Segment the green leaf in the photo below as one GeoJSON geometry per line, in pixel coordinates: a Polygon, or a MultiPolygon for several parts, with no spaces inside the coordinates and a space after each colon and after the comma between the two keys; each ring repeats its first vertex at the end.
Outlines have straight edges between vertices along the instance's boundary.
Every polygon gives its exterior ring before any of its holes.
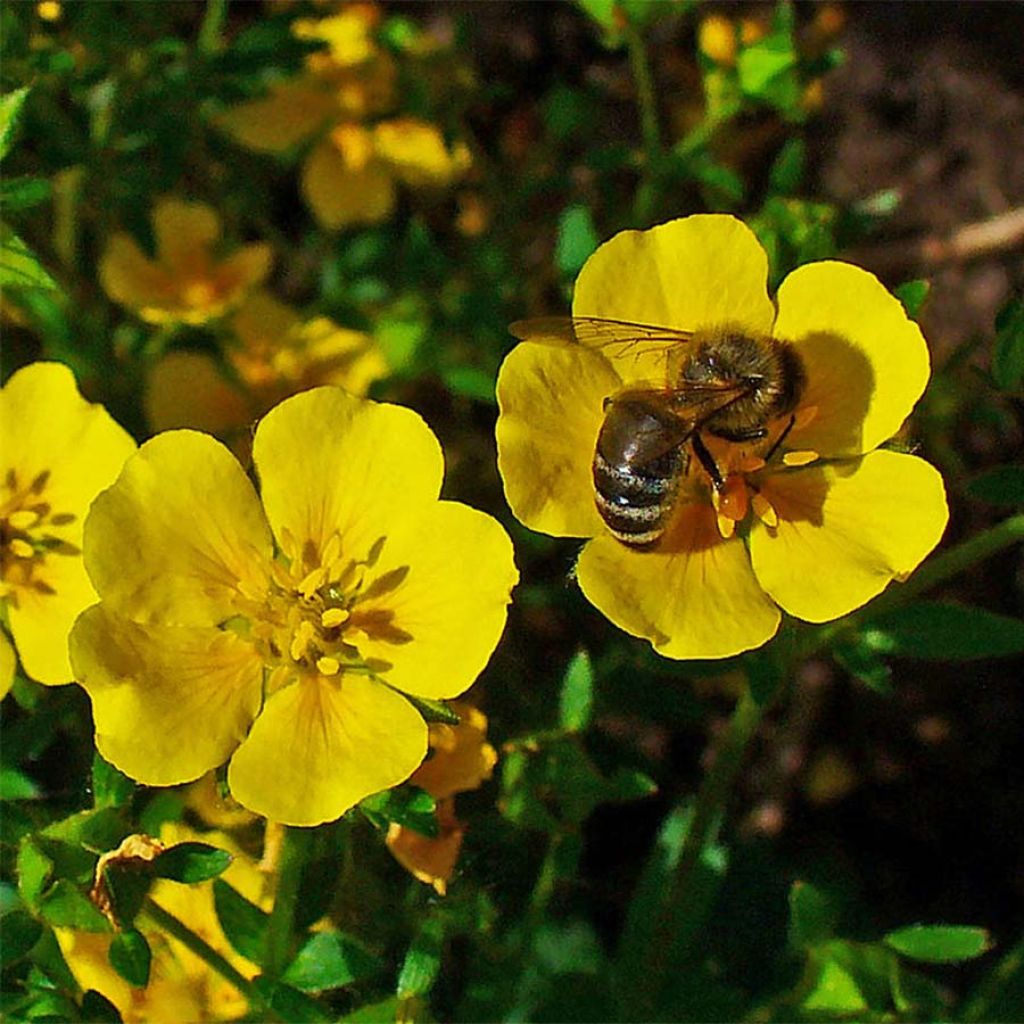
{"type": "Polygon", "coordinates": [[[117,933],[111,942],[108,952],[108,958],[110,963],[121,977],[134,987],[143,989],[148,984],[151,964],[151,953],[149,945],[144,936],[136,929],[126,929],[117,933]]]}
{"type": "Polygon", "coordinates": [[[99,911],[77,887],[66,879],[59,879],[45,896],[39,901],[39,910],[44,921],[54,927],[68,927],[93,932],[110,932],[110,927],[107,921],[99,911]]]}
{"type": "Polygon", "coordinates": [[[258,976],[253,983],[256,989],[264,998],[278,1017],[282,1020],[299,1024],[317,1024],[333,1019],[316,1001],[293,987],[265,976],[258,976]]]}
{"type": "Polygon", "coordinates": [[[239,954],[255,963],[261,963],[265,947],[268,915],[260,908],[248,900],[222,879],[216,879],[213,884],[214,905],[218,920],[225,935],[232,946],[239,954]]]}
{"type": "Polygon", "coordinates": [[[590,720],[594,698],[594,679],[592,663],[586,650],[580,649],[573,657],[564,675],[560,696],[559,718],[562,728],[571,732],[584,731],[590,720]]]}
{"type": "Polygon", "coordinates": [[[457,713],[443,701],[409,695],[407,699],[412,703],[428,723],[435,722],[453,725],[458,725],[460,720],[457,713]]]}
{"type": "Polygon", "coordinates": [[[802,138],[789,138],[782,147],[775,160],[769,173],[769,191],[776,195],[793,195],[799,192],[805,174],[806,158],[806,144],[802,138]]]}
{"type": "Polygon", "coordinates": [[[0,769],[0,800],[5,801],[29,800],[39,797],[39,789],[35,782],[15,768],[5,766],[0,769]]]}
{"type": "Polygon", "coordinates": [[[943,602],[921,601],[870,620],[861,630],[862,641],[871,649],[882,655],[947,660],[967,660],[1014,655],[1024,650],[1024,621],[973,607],[943,602]]]}
{"type": "Polygon", "coordinates": [[[988,951],[991,947],[991,940],[988,932],[982,928],[966,926],[930,925],[913,925],[888,933],[883,940],[886,945],[902,955],[914,960],[930,963],[953,963],[973,959],[988,951]]]}
{"type": "Polygon", "coordinates": [[[53,873],[53,862],[39,848],[32,837],[25,837],[20,844],[17,859],[18,890],[24,903],[31,908],[35,907],[53,873]]]}
{"type": "Polygon", "coordinates": [[[578,273],[589,256],[594,252],[600,241],[588,208],[580,204],[574,204],[564,210],[559,219],[555,249],[555,263],[561,273],[567,276],[573,276],[578,273]]]}
{"type": "Polygon", "coordinates": [[[148,867],[129,863],[124,864],[113,862],[107,865],[103,873],[103,877],[111,900],[112,911],[120,926],[126,927],[132,926],[150,890],[153,879],[148,867]]]}
{"type": "Polygon", "coordinates": [[[24,87],[0,97],[0,159],[7,155],[12,145],[17,125],[24,102],[30,90],[30,87],[24,87]]]}
{"type": "Polygon", "coordinates": [[[436,816],[436,803],[433,797],[417,787],[407,784],[374,795],[363,800],[359,805],[360,810],[378,829],[385,829],[389,823],[393,822],[432,838],[438,836],[438,826],[436,816]]]}
{"type": "Polygon", "coordinates": [[[799,949],[808,948],[830,939],[833,934],[836,921],[836,911],[827,896],[819,889],[805,882],[797,881],[791,887],[789,895],[789,940],[792,947],[799,949]]]}
{"type": "Polygon", "coordinates": [[[397,997],[393,996],[384,1000],[362,1006],[348,1014],[336,1019],[341,1024],[390,1024],[395,1021],[402,1020],[408,1024],[419,1024],[424,1019],[416,1010],[415,1006],[403,1005],[397,997]],[[409,1016],[399,1016],[405,1013],[409,1016]]]}
{"type": "Polygon", "coordinates": [[[891,668],[886,664],[882,657],[858,636],[838,640],[833,648],[832,653],[836,662],[854,677],[882,696],[890,696],[893,691],[891,668]]]}
{"type": "Polygon", "coordinates": [[[432,987],[439,973],[441,964],[444,933],[442,919],[436,915],[427,918],[406,954],[398,979],[396,993],[399,999],[406,999],[416,996],[426,995],[432,987]]]}
{"type": "Polygon", "coordinates": [[[29,288],[36,287],[57,291],[58,285],[43,267],[35,255],[16,234],[4,224],[0,224],[0,288],[29,288]]]}
{"type": "Polygon", "coordinates": [[[968,483],[966,492],[973,497],[992,504],[1017,506],[1024,505],[1024,464],[1013,464],[995,467],[981,474],[968,483]]]}
{"type": "Polygon", "coordinates": [[[996,318],[996,337],[993,350],[991,367],[993,380],[1000,389],[1006,391],[1018,391],[1024,382],[1024,298],[1013,298],[1004,306],[996,318]]]}
{"type": "Polygon", "coordinates": [[[4,967],[22,958],[31,950],[42,935],[42,925],[26,911],[16,910],[5,914],[0,921],[3,939],[0,945],[0,961],[4,967]]]}
{"type": "Polygon", "coordinates": [[[89,989],[84,993],[81,1003],[81,1017],[83,1021],[95,1022],[95,1024],[122,1024],[122,1018],[116,1006],[97,990],[89,989]]]}
{"type": "Polygon", "coordinates": [[[894,293],[903,305],[908,315],[912,320],[916,320],[931,290],[931,282],[922,278],[903,283],[894,289],[894,293]]]}
{"type": "Polygon", "coordinates": [[[495,389],[495,378],[492,374],[478,367],[464,365],[446,368],[442,373],[443,382],[451,393],[493,406],[496,402],[495,389]]]}
{"type": "Polygon", "coordinates": [[[46,179],[26,176],[19,177],[0,181],[0,207],[6,215],[13,211],[19,211],[31,208],[45,201],[49,198],[51,191],[50,183],[46,179]]]}
{"type": "Polygon", "coordinates": [[[120,807],[127,803],[135,792],[135,783],[96,753],[93,760],[92,777],[94,806],[98,809],[106,807],[120,807]]]}
{"type": "Polygon", "coordinates": [[[321,932],[311,936],[282,976],[284,981],[305,992],[317,992],[339,988],[361,979],[377,974],[383,968],[380,960],[355,939],[338,932],[321,932]]]}
{"type": "Polygon", "coordinates": [[[815,948],[810,955],[809,967],[813,977],[801,1006],[817,1015],[812,1019],[820,1019],[821,1014],[843,1015],[844,1019],[852,1015],[862,1015],[867,1011],[881,1011],[888,1008],[894,957],[892,953],[880,946],[866,945],[840,940],[833,940],[815,948]]]}
{"type": "Polygon", "coordinates": [[[186,842],[172,846],[156,857],[151,864],[153,874],[157,877],[188,884],[193,884],[217,877],[229,866],[233,858],[231,854],[208,844],[196,842],[186,842]]]}
{"type": "Polygon", "coordinates": [[[967,998],[960,1019],[967,1022],[1008,1021],[1020,1017],[1020,1007],[1024,1005],[1024,939],[1022,939],[1000,959],[981,980],[967,998]]]}

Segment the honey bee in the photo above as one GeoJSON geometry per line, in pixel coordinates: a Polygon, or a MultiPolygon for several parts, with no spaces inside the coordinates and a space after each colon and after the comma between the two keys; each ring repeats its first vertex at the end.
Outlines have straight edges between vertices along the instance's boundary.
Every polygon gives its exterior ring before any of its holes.
{"type": "Polygon", "coordinates": [[[522,340],[578,344],[607,351],[614,357],[651,352],[665,356],[664,381],[633,383],[604,400],[604,419],[596,443],[592,465],[596,507],[613,536],[627,546],[640,549],[654,545],[664,533],[682,481],[694,455],[717,491],[724,489],[724,476],[703,439],[706,435],[741,444],[767,439],[771,422],[789,415],[789,422],[764,458],[770,458],[793,426],[793,414],[802,396],[807,378],[799,354],[791,343],[733,328],[692,331],[593,317],[545,317],[512,323],[510,333],[522,340]]]}

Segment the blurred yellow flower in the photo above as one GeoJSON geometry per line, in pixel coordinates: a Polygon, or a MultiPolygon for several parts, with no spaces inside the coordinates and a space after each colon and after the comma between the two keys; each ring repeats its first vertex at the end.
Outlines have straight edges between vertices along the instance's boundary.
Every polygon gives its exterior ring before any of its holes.
{"type": "Polygon", "coordinates": [[[417,879],[432,886],[439,895],[445,895],[459,855],[466,827],[455,815],[454,798],[456,793],[477,789],[490,778],[497,760],[496,750],[486,741],[487,717],[478,709],[461,702],[452,702],[451,707],[461,718],[458,724],[431,723],[428,743],[433,754],[411,776],[410,781],[435,797],[438,836],[431,837],[394,823],[390,824],[386,842],[393,855],[417,879]]]}
{"type": "MultiPolygon", "coordinates": [[[[247,1001],[236,989],[175,938],[169,936],[142,916],[137,923],[151,947],[152,958],[149,984],[144,988],[134,988],[111,967],[107,954],[113,935],[60,928],[54,930],[66,963],[82,989],[96,989],[117,1007],[125,1024],[180,1024],[186,1022],[235,1020],[249,1011],[247,1001]]],[[[235,952],[224,935],[216,915],[211,881],[190,886],[161,879],[153,885],[149,898],[179,920],[223,956],[246,978],[254,978],[259,968],[235,952]]],[[[192,840],[207,843],[230,852],[235,858],[220,877],[251,902],[267,910],[270,905],[265,880],[254,861],[239,848],[229,836],[218,832],[200,833],[176,823],[164,824],[159,838],[165,847],[192,840]]]]}
{"type": "MultiPolygon", "coordinates": [[[[12,375],[0,392],[0,481],[0,603],[26,675],[49,686],[72,681],[66,640],[77,615],[97,599],[82,561],[83,524],[92,499],[115,479],[127,457],[135,448],[134,441],[101,406],[88,403],[81,397],[71,370],[60,363],[33,363],[12,375]]],[[[13,658],[5,654],[0,679],[9,688],[13,673],[13,658]]]]}
{"type": "Polygon", "coordinates": [[[302,194],[320,225],[331,230],[383,221],[393,213],[399,183],[415,189],[441,189],[458,179],[470,167],[470,152],[463,142],[448,146],[438,126],[416,118],[403,116],[368,123],[395,109],[397,72],[392,56],[376,44],[373,34],[379,21],[379,8],[370,4],[351,4],[335,15],[319,19],[298,19],[293,25],[293,34],[302,39],[324,42],[325,48],[309,56],[305,72],[294,79],[272,85],[266,96],[234,107],[217,117],[216,124],[242,144],[257,151],[280,154],[305,141],[313,143],[303,162],[300,176],[302,194]]]}
{"type": "Polygon", "coordinates": [[[574,345],[554,337],[521,343],[506,359],[499,376],[498,462],[510,506],[523,524],[550,535],[592,538],[578,557],[577,576],[584,595],[615,623],[671,658],[721,658],[758,646],[775,634],[782,610],[817,623],[844,615],[913,570],[942,537],[948,515],[941,477],[925,460],[878,447],[898,430],[924,389],[930,372],[927,347],[918,327],[873,275],[849,264],[829,260],[803,266],[785,278],[773,303],[766,290],[767,258],[750,229],[730,216],[706,215],[676,220],[644,232],[625,231],[598,249],[578,276],[572,314],[695,331],[699,341],[728,333],[788,341],[806,378],[795,411],[767,423],[767,437],[730,442],[703,430],[686,441],[672,508],[663,534],[650,548],[631,547],[615,539],[596,508],[592,464],[607,400],[629,387],[676,389],[691,346],[604,346],[592,341],[574,345]],[[718,466],[724,485],[716,489],[693,444],[702,439],[718,466]]]}
{"type": "Polygon", "coordinates": [[[233,795],[244,807],[284,824],[311,825],[336,818],[364,797],[406,780],[427,754],[427,725],[404,695],[449,699],[465,691],[482,669],[501,635],[516,574],[509,538],[495,520],[462,504],[438,500],[443,471],[441,449],[429,428],[409,409],[357,399],[338,388],[324,387],[286,399],[262,419],[254,435],[253,458],[261,482],[262,504],[237,460],[211,437],[190,431],[169,431],[148,441],[94,506],[86,525],[86,565],[102,601],[80,616],[70,642],[75,674],[92,699],[98,749],[132,778],[154,786],[190,781],[229,759],[228,782],[233,795]]]}
{"type": "Polygon", "coordinates": [[[214,356],[194,351],[174,350],[166,354],[148,370],[144,403],[150,425],[154,431],[184,427],[205,430],[229,442],[240,455],[251,438],[251,425],[281,399],[318,385],[335,384],[358,396],[365,395],[371,384],[389,373],[387,361],[369,334],[342,327],[324,316],[303,320],[299,313],[262,290],[253,291],[226,322],[233,336],[223,343],[222,353],[229,371],[226,375],[214,356]]]}
{"type": "Polygon", "coordinates": [[[130,309],[146,322],[201,324],[220,317],[241,301],[249,290],[263,281],[271,267],[271,251],[269,245],[258,243],[243,246],[223,258],[218,255],[221,233],[220,219],[213,209],[201,203],[187,202],[174,198],[162,198],[155,204],[152,217],[156,249],[155,259],[149,259],[135,240],[125,233],[116,233],[109,240],[99,265],[100,281],[110,298],[130,309]]]}

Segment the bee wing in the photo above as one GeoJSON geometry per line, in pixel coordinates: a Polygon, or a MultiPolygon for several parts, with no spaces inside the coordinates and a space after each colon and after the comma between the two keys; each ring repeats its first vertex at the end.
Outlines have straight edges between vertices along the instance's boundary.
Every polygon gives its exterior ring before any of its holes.
{"type": "Polygon", "coordinates": [[[681,344],[689,344],[694,334],[685,330],[628,321],[591,317],[553,316],[517,321],[510,325],[509,331],[520,340],[552,344],[570,343],[605,350],[614,358],[628,354],[639,356],[647,352],[668,352],[681,344]]]}

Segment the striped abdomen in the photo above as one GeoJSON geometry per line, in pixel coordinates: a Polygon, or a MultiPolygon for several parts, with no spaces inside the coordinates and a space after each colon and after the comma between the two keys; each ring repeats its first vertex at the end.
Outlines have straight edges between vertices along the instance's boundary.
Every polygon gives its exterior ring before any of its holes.
{"type": "Polygon", "coordinates": [[[635,547],[649,546],[660,538],[674,504],[679,481],[687,466],[688,455],[683,444],[692,433],[693,425],[673,414],[660,392],[626,392],[606,403],[606,416],[598,438],[592,465],[596,507],[611,533],[622,543],[635,547]]]}

